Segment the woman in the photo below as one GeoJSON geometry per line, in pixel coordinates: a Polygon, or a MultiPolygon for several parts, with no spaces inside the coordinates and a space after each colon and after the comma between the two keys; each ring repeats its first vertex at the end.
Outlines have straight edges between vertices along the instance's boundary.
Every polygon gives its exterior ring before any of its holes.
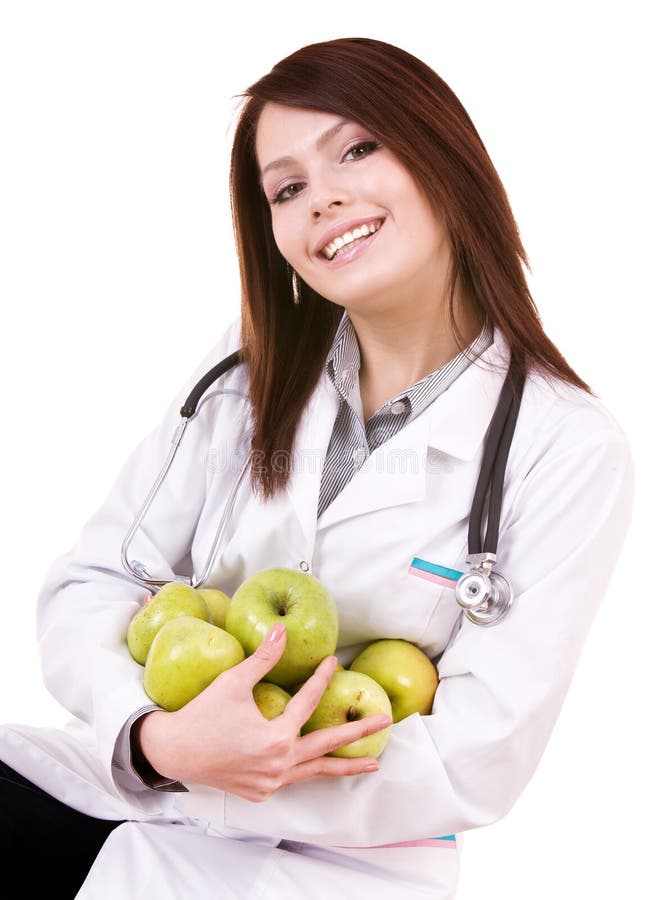
{"type": "Polygon", "coordinates": [[[463,832],[501,819],[521,794],[541,758],[629,526],[633,485],[632,455],[619,425],[545,335],[522,271],[527,259],[502,185],[471,120],[438,74],[405,51],[379,41],[354,37],[302,47],[248,89],[235,135],[229,179],[242,281],[242,311],[174,400],[161,424],[134,450],[103,506],[84,527],[78,545],[52,565],[38,600],[38,633],[46,686],[74,717],[64,731],[11,724],[0,729],[5,837],[16,878],[36,840],[45,848],[38,873],[59,896],[108,897],[166,896],[327,897],[453,898],[463,832]],[[232,593],[249,574],[274,566],[312,572],[335,598],[341,622],[337,658],[344,666],[377,637],[401,638],[419,645],[436,664],[440,678],[431,715],[412,715],[394,724],[380,758],[340,759],[327,752],[391,724],[379,715],[298,738],[330,679],[337,660],[326,658],[277,719],[267,722],[253,703],[252,688],[280,659],[287,636],[271,632],[257,651],[176,712],[160,710],[143,692],[143,672],[126,649],[125,632],[144,595],[120,564],[120,544],[164,460],[186,394],[208,368],[241,347],[244,358],[207,397],[130,552],[161,580],[201,572],[237,472],[246,458],[251,481],[237,495],[206,585],[232,593]],[[486,629],[464,617],[451,587],[418,576],[417,558],[460,571],[466,570],[468,519],[491,420],[509,367],[527,376],[505,476],[497,565],[511,583],[516,597],[504,620],[486,629]]]}

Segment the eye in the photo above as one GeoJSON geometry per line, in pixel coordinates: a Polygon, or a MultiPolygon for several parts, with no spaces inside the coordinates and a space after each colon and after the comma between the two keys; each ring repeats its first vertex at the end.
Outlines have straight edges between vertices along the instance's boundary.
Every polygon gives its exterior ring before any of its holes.
{"type": "Polygon", "coordinates": [[[346,152],[345,156],[346,156],[356,150],[365,149],[367,152],[356,157],[356,159],[360,159],[379,147],[380,143],[374,140],[368,140],[359,142],[351,146],[346,152]]]}
{"type": "MultiPolygon", "coordinates": [[[[376,140],[361,141],[351,145],[345,153],[345,160],[348,155],[357,151],[364,150],[364,153],[358,153],[353,161],[357,161],[364,158],[382,145],[376,140]]],[[[272,205],[284,203],[296,196],[298,191],[293,192],[292,196],[283,196],[286,192],[304,183],[298,182],[284,186],[271,200],[272,205]]]]}
{"type": "Polygon", "coordinates": [[[278,204],[283,203],[292,198],[290,197],[284,197],[283,194],[293,188],[298,187],[299,183],[293,183],[282,188],[275,196],[272,200],[272,204],[278,204]]]}

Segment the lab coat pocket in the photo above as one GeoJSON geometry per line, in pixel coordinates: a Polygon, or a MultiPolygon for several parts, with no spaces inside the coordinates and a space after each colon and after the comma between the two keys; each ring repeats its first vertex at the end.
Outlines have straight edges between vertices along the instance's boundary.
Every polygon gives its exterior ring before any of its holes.
{"type": "Polygon", "coordinates": [[[410,641],[417,644],[421,643],[425,634],[436,614],[438,609],[444,602],[444,595],[448,592],[441,586],[405,571],[398,580],[398,587],[395,593],[395,599],[391,610],[390,623],[396,630],[395,637],[410,641]]]}
{"type": "Polygon", "coordinates": [[[426,572],[416,565],[411,564],[405,578],[406,592],[410,602],[417,603],[421,600],[426,604],[428,611],[422,631],[413,639],[429,656],[434,657],[446,647],[455,624],[461,613],[461,609],[456,602],[454,589],[456,570],[445,569],[446,578],[444,583],[438,583],[431,578],[425,577],[426,572]],[[448,585],[449,580],[453,581],[452,586],[448,585]]]}

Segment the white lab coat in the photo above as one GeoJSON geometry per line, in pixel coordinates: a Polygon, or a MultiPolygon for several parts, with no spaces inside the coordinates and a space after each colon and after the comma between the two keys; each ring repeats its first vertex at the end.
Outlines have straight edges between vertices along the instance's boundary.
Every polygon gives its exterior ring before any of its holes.
{"type": "MultiPolygon", "coordinates": [[[[209,584],[231,593],[251,573],[274,566],[309,569],[331,592],[339,607],[339,660],[346,665],[371,640],[388,637],[414,641],[437,662],[441,679],[431,716],[415,714],[394,725],[377,773],[339,779],[321,778],[286,786],[261,804],[197,784],[184,794],[153,791],[111,764],[118,734],[132,712],[150,701],[142,689],[143,669],[132,660],[124,640],[128,623],[141,604],[145,590],[125,576],[119,556],[123,537],[165,458],[184,398],[201,373],[240,346],[238,317],[180,390],[161,424],[132,452],[103,505],[84,526],[77,546],[52,564],[38,599],[38,637],[45,685],[73,717],[64,730],[12,723],[0,727],[0,759],[73,808],[97,817],[128,820],[107,838],[78,898],[206,897],[271,898],[334,897],[453,898],[464,831],[496,822],[508,812],[534,773],[562,706],[577,660],[618,558],[630,522],[634,477],[633,458],[623,431],[601,402],[582,391],[529,375],[506,470],[497,566],[513,585],[516,601],[505,620],[487,629],[462,617],[451,590],[408,573],[414,556],[465,571],[468,518],[486,433],[506,372],[509,347],[498,328],[492,346],[419,416],[373,453],[318,520],[316,514],[322,463],[338,409],[338,397],[325,374],[321,378],[300,422],[289,490],[268,504],[261,503],[244,479],[209,584]]],[[[250,414],[244,397],[247,373],[243,365],[230,371],[216,387],[190,423],[176,460],[129,554],[162,579],[202,570],[225,502],[245,459],[250,414]]]]}

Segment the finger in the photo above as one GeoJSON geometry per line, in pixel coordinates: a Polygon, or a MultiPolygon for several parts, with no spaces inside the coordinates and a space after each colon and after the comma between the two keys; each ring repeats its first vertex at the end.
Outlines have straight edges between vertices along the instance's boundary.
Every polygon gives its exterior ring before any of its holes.
{"type": "Polygon", "coordinates": [[[386,728],[391,728],[392,720],[389,716],[382,714],[376,714],[357,721],[318,730],[309,733],[297,739],[297,758],[301,761],[306,761],[316,757],[321,757],[341,747],[386,728]]]}
{"type": "Polygon", "coordinates": [[[231,678],[235,678],[242,689],[247,693],[251,693],[254,687],[280,660],[284,651],[286,643],[286,630],[284,624],[276,623],[267,633],[260,644],[253,653],[240,663],[222,674],[231,678]]]}
{"type": "Polygon", "coordinates": [[[334,757],[321,757],[298,764],[287,773],[285,785],[318,777],[331,777],[335,778],[347,775],[353,776],[378,771],[378,764],[375,758],[369,757],[364,757],[352,759],[345,759],[334,757]]]}
{"type": "Polygon", "coordinates": [[[298,732],[315,710],[335,671],[337,664],[337,659],[334,655],[324,658],[313,674],[296,692],[288,702],[282,715],[294,730],[298,732]]]}

